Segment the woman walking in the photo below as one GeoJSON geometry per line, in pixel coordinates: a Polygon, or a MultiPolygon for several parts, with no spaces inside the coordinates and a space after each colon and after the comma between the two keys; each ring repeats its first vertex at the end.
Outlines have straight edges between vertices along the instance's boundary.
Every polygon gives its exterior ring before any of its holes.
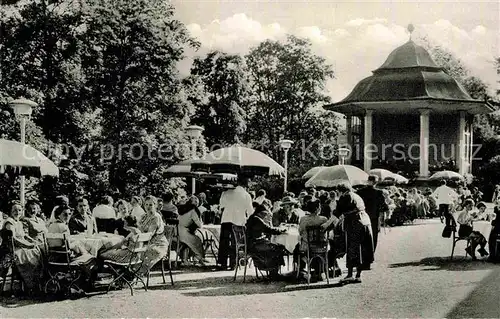
{"type": "Polygon", "coordinates": [[[374,250],[371,223],[369,217],[365,211],[365,206],[361,197],[354,192],[350,185],[343,183],[338,186],[338,190],[341,195],[337,205],[338,214],[341,214],[340,221],[342,230],[344,234],[346,250],[346,265],[348,269],[348,275],[340,282],[345,284],[352,283],[361,283],[361,271],[370,269],[370,265],[374,260],[374,250]],[[353,268],[357,269],[356,277],[353,279],[353,268]]]}

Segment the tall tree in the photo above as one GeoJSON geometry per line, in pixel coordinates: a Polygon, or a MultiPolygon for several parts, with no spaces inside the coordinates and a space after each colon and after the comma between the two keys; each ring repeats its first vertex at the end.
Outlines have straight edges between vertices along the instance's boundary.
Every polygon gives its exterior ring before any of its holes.
{"type": "Polygon", "coordinates": [[[177,69],[177,63],[182,60],[185,46],[196,46],[197,44],[189,35],[184,25],[174,18],[174,7],[167,2],[160,0],[116,1],[88,0],[89,4],[83,10],[85,29],[82,39],[82,68],[85,74],[86,87],[92,88],[83,96],[101,109],[102,123],[101,142],[107,148],[104,152],[105,162],[102,168],[109,170],[109,182],[121,192],[136,192],[138,188],[153,189],[150,177],[153,171],[172,163],[174,159],[161,160],[159,147],[166,144],[173,146],[183,139],[180,131],[192,113],[192,107],[187,101],[183,93],[177,69]]]}
{"type": "Polygon", "coordinates": [[[275,158],[283,158],[277,142],[283,138],[293,139],[296,143],[290,154],[290,161],[296,166],[302,166],[306,167],[323,162],[325,158],[320,156],[322,145],[332,143],[338,130],[337,117],[332,113],[321,110],[321,106],[331,101],[325,90],[326,82],[334,77],[332,66],[326,63],[325,59],[312,53],[311,41],[290,35],[284,42],[267,40],[251,50],[246,57],[252,88],[252,103],[249,111],[251,128],[247,132],[247,139],[256,144],[275,158]]]}
{"type": "Polygon", "coordinates": [[[92,107],[81,98],[82,84],[82,76],[79,60],[79,42],[78,37],[81,32],[81,2],[71,1],[57,1],[44,0],[28,2],[14,6],[4,5],[0,7],[1,18],[0,25],[1,30],[0,45],[0,90],[2,91],[0,103],[5,105],[8,100],[22,96],[32,99],[39,103],[39,107],[35,111],[33,119],[36,124],[41,127],[44,134],[52,141],[58,143],[74,143],[78,145],[89,142],[89,126],[85,124],[88,111],[92,114],[92,107]]]}
{"type": "Polygon", "coordinates": [[[238,138],[246,131],[247,112],[249,101],[249,85],[247,72],[243,58],[238,55],[232,55],[217,51],[211,51],[206,56],[196,58],[191,69],[191,76],[185,81],[191,85],[200,85],[200,93],[189,96],[196,108],[192,121],[205,127],[205,138],[209,146],[216,145],[226,146],[238,142],[238,138]]]}

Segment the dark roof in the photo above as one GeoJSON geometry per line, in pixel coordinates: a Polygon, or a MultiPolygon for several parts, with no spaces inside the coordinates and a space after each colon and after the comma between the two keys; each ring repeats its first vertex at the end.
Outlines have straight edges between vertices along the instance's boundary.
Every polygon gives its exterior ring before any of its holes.
{"type": "Polygon", "coordinates": [[[388,101],[429,98],[451,100],[473,100],[463,88],[451,77],[441,70],[437,72],[422,71],[416,68],[380,73],[371,76],[360,81],[349,95],[343,101],[334,104],[353,102],[365,102],[388,101]]]}
{"type": "Polygon", "coordinates": [[[325,106],[325,108],[335,111],[337,107],[342,107],[344,111],[346,106],[358,102],[383,102],[430,99],[435,100],[449,101],[480,102],[471,98],[464,88],[454,79],[443,71],[443,69],[437,66],[427,51],[410,40],[410,41],[399,47],[392,52],[382,66],[373,72],[373,75],[362,80],[356,85],[351,93],[342,101],[325,106]]]}
{"type": "Polygon", "coordinates": [[[441,69],[435,63],[432,59],[429,53],[422,47],[417,45],[411,40],[394,50],[388,57],[382,66],[378,69],[374,71],[375,73],[381,70],[388,69],[393,69],[410,68],[417,67],[437,69],[441,69]]]}

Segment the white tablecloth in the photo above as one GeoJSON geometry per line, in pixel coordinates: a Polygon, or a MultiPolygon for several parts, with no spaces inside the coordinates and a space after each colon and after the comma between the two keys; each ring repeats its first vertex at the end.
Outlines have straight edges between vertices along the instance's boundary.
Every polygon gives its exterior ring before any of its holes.
{"type": "Polygon", "coordinates": [[[206,230],[210,232],[212,236],[212,238],[218,242],[219,242],[220,238],[221,225],[207,224],[202,226],[202,230],[206,230]]]}
{"type": "Polygon", "coordinates": [[[91,236],[87,236],[78,234],[80,235],[71,235],[70,240],[73,244],[78,242],[82,244],[91,255],[97,257],[98,253],[101,249],[108,249],[122,242],[124,238],[123,236],[112,234],[95,234],[91,236]]]}
{"type": "Polygon", "coordinates": [[[294,250],[296,246],[300,241],[300,235],[297,228],[292,228],[288,229],[286,233],[278,235],[273,235],[271,239],[272,243],[280,244],[284,246],[288,252],[293,253],[294,250]]]}
{"type": "Polygon", "coordinates": [[[483,221],[477,221],[473,222],[473,228],[475,231],[479,231],[486,239],[488,239],[491,229],[491,222],[483,221]]]}

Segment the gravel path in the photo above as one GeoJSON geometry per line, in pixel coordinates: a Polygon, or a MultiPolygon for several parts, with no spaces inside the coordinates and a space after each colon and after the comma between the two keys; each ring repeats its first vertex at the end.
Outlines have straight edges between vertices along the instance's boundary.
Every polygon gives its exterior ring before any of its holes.
{"type": "MultiPolygon", "coordinates": [[[[457,249],[458,258],[450,262],[451,240],[440,238],[442,224],[437,220],[425,220],[412,225],[393,228],[381,234],[375,263],[370,271],[363,273],[363,284],[338,287],[336,278],[328,288],[325,283],[308,286],[282,283],[263,283],[254,280],[254,270],[250,269],[250,283],[242,283],[242,277],[234,284],[231,277],[232,272],[213,272],[181,273],[174,275],[175,287],[160,284],[161,278],[156,273],[150,291],[137,290],[135,296],[131,297],[128,290],[77,300],[34,304],[27,301],[11,301],[1,303],[0,316],[4,318],[17,317],[254,317],[294,318],[303,317],[500,317],[499,297],[500,279],[500,266],[464,258],[464,242],[459,242],[457,249]]],[[[486,223],[480,227],[489,228],[486,223]]]]}

